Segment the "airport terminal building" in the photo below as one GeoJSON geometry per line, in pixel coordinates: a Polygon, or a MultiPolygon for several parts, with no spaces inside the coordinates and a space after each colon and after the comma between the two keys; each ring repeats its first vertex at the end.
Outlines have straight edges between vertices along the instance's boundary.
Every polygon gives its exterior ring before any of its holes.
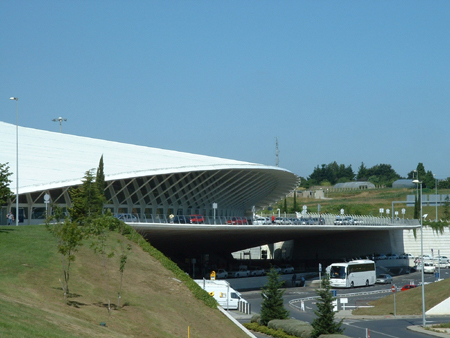
{"type": "MultiPolygon", "coordinates": [[[[244,216],[273,204],[296,188],[298,176],[289,171],[278,167],[220,158],[109,141],[22,127],[18,127],[18,175],[19,211],[21,224],[39,224],[43,222],[46,211],[51,212],[52,206],[57,205],[63,208],[71,207],[69,189],[80,185],[87,171],[97,168],[101,157],[103,155],[106,185],[105,194],[108,202],[105,206],[115,214],[130,213],[137,215],[142,221],[164,219],[169,215],[202,214],[206,216],[244,216]],[[43,199],[47,195],[48,200],[43,199]]],[[[0,122],[0,132],[2,136],[2,150],[0,154],[0,163],[8,163],[11,183],[10,188],[16,195],[16,125],[0,122]]],[[[16,201],[14,197],[8,205],[0,210],[1,224],[6,224],[6,213],[11,211],[15,214],[16,201]]]]}

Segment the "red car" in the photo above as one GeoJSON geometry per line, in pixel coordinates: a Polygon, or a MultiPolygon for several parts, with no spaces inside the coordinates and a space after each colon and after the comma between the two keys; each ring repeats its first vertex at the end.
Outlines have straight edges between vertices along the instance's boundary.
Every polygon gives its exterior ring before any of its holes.
{"type": "Polygon", "coordinates": [[[231,219],[227,221],[227,224],[238,225],[247,225],[248,223],[247,219],[244,217],[232,217],[231,219]]]}
{"type": "Polygon", "coordinates": [[[404,285],[401,289],[401,291],[404,291],[412,289],[417,287],[416,285],[412,285],[408,284],[409,285],[404,285]]]}
{"type": "Polygon", "coordinates": [[[190,220],[190,223],[195,224],[203,224],[205,221],[205,219],[203,215],[191,215],[189,216],[190,220]]]}

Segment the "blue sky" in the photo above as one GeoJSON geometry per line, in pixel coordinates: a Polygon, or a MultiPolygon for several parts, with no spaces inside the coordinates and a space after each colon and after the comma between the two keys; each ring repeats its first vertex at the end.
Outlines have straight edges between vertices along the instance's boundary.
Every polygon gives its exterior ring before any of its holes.
{"type": "Polygon", "coordinates": [[[361,161],[368,167],[382,163],[390,164],[403,177],[421,162],[439,178],[450,177],[450,113],[450,1],[24,1],[3,1],[0,16],[0,99],[0,121],[15,123],[15,102],[9,100],[10,95],[19,97],[19,125],[58,132],[60,126],[51,120],[58,117],[68,118],[62,127],[64,133],[272,165],[276,164],[275,139],[279,140],[279,165],[305,178],[311,174],[315,166],[334,162],[352,166],[356,174],[361,161]]]}

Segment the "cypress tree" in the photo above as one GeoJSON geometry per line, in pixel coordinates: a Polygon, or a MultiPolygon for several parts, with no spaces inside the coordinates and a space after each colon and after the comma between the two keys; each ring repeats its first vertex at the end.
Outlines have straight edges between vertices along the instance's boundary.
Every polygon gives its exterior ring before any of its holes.
{"type": "Polygon", "coordinates": [[[100,159],[99,164],[96,175],[96,180],[95,180],[99,193],[103,196],[104,196],[104,192],[106,187],[104,171],[104,169],[103,154],[100,159]]]}
{"type": "Polygon", "coordinates": [[[289,312],[284,307],[283,302],[283,298],[284,290],[280,290],[284,283],[284,282],[280,280],[280,277],[276,270],[271,269],[268,275],[268,282],[262,289],[261,293],[263,300],[261,307],[261,315],[260,319],[262,325],[267,325],[270,320],[277,319],[285,319],[289,318],[289,312]]]}
{"type": "Polygon", "coordinates": [[[313,328],[312,335],[313,338],[317,338],[323,334],[342,334],[344,330],[341,328],[342,320],[337,323],[335,321],[335,314],[333,310],[333,305],[332,303],[336,298],[332,296],[331,291],[330,281],[327,275],[322,281],[322,289],[317,290],[316,292],[320,298],[317,303],[317,310],[314,312],[317,318],[313,320],[312,325],[313,328]]]}

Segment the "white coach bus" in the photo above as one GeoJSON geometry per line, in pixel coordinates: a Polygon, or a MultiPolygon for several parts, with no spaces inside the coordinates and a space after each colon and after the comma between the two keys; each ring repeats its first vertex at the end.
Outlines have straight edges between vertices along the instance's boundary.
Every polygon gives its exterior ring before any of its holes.
{"type": "Polygon", "coordinates": [[[374,285],[376,281],[376,266],[374,261],[370,260],[355,260],[355,261],[339,263],[334,263],[329,266],[330,284],[332,287],[345,288],[351,288],[359,286],[365,286],[374,285]]]}

